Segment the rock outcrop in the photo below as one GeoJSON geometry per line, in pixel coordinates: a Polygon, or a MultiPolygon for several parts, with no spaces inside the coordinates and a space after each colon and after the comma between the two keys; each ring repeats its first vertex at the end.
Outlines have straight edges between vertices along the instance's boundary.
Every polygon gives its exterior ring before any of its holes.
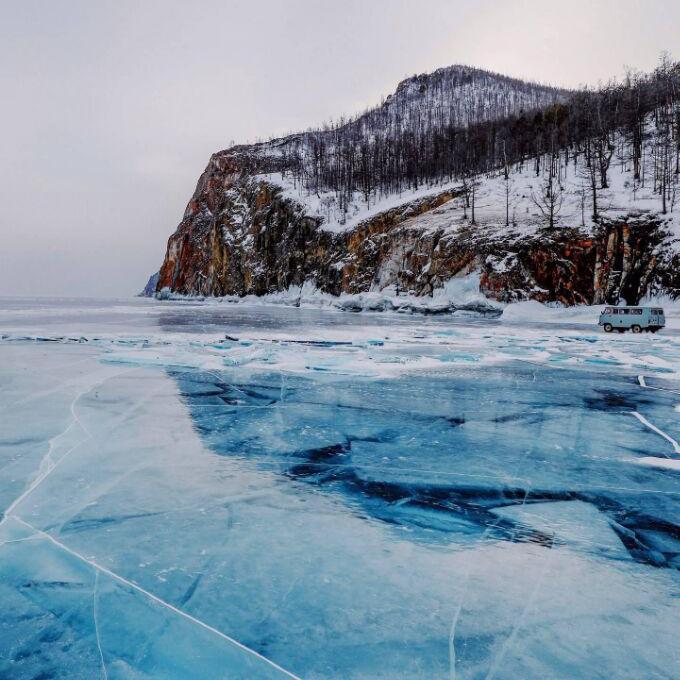
{"type": "Polygon", "coordinates": [[[386,210],[339,234],[323,230],[320,217],[309,216],[301,204],[284,196],[281,188],[259,179],[255,173],[269,170],[259,159],[225,153],[214,155],[202,176],[177,231],[169,239],[166,256],[158,276],[156,290],[168,289],[176,294],[209,296],[267,294],[311,281],[321,290],[333,294],[366,292],[391,286],[419,295],[427,295],[453,277],[479,270],[481,291],[488,297],[505,302],[527,299],[575,304],[626,301],[633,304],[650,292],[661,289],[668,291],[680,289],[680,273],[677,258],[659,248],[666,236],[662,222],[652,216],[631,216],[611,222],[604,219],[594,234],[578,228],[540,228],[528,234],[511,227],[469,224],[455,229],[438,225],[436,214],[462,195],[461,189],[451,189],[386,210]]]}
{"type": "Polygon", "coordinates": [[[159,271],[151,275],[147,283],[143,289],[139,294],[138,297],[153,297],[155,294],[157,289],[159,277],[159,271]]]}

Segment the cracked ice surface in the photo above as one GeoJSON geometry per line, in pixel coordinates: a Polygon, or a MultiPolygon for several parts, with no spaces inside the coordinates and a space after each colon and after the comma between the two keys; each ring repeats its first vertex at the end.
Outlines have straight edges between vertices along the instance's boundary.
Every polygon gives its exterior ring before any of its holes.
{"type": "Polygon", "coordinates": [[[0,314],[0,502],[4,512],[0,532],[0,678],[219,678],[298,677],[311,678],[675,678],[680,674],[677,645],[680,542],[677,462],[680,344],[672,331],[652,337],[603,336],[593,327],[502,324],[496,321],[408,319],[283,310],[187,306],[135,303],[113,307],[101,303],[88,315],[69,305],[0,314]]]}

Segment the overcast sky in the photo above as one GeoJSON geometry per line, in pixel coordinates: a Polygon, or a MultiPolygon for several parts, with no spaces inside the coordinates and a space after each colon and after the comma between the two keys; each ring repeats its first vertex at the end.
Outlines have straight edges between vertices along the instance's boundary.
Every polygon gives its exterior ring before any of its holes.
{"type": "Polygon", "coordinates": [[[401,78],[458,62],[563,86],[593,84],[622,74],[625,65],[644,70],[654,67],[662,50],[673,51],[680,35],[680,3],[676,0],[572,0],[558,3],[529,0],[171,0],[41,0],[0,0],[0,121],[2,137],[0,175],[0,295],[86,295],[127,296],[140,290],[162,261],[167,237],[173,232],[210,154],[231,144],[277,135],[358,111],[392,91],[401,78]]]}

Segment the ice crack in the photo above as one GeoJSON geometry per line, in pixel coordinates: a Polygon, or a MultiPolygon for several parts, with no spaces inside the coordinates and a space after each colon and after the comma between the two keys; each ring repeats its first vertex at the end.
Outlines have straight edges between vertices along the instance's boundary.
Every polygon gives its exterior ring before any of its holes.
{"type": "Polygon", "coordinates": [[[633,411],[632,414],[634,416],[644,425],[668,441],[672,445],[673,449],[676,454],[680,454],[680,446],[676,440],[659,428],[654,425],[637,411],[633,411]]]}
{"type": "Polygon", "coordinates": [[[106,665],[102,648],[98,622],[98,599],[99,577],[99,571],[95,569],[95,579],[93,591],[93,616],[96,640],[100,658],[102,671],[102,676],[104,680],[108,680],[108,675],[106,665]]]}
{"type": "Polygon", "coordinates": [[[644,375],[638,375],[638,381],[639,385],[644,388],[659,391],[668,392],[668,393],[680,395],[680,391],[670,389],[666,388],[651,386],[647,384],[644,375]]]}
{"type": "Polygon", "coordinates": [[[78,393],[71,402],[70,411],[72,418],[68,426],[61,432],[50,439],[48,443],[48,449],[38,468],[38,474],[25,490],[7,507],[0,522],[0,526],[4,523],[18,505],[41,484],[52,472],[57,466],[63,460],[76,449],[93,437],[78,417],[75,408],[77,403],[81,397],[92,389],[91,387],[78,393]],[[81,428],[87,437],[73,446],[64,453],[59,460],[55,463],[52,457],[56,442],[67,434],[76,424],[81,428]]]}
{"type": "Polygon", "coordinates": [[[62,550],[79,560],[87,564],[99,573],[105,574],[114,580],[138,592],[154,602],[233,645],[269,665],[282,673],[287,677],[297,680],[301,679],[260,654],[227,635],[216,628],[178,608],[131,581],[125,578],[76,551],[47,533],[41,530],[15,515],[13,519],[29,529],[35,532],[62,550]]]}

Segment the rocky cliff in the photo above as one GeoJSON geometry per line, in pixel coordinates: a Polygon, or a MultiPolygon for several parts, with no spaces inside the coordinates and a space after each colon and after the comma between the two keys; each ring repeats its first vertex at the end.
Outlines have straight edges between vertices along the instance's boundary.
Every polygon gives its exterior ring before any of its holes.
{"type": "Polygon", "coordinates": [[[177,231],[170,238],[156,287],[185,295],[263,295],[312,281],[321,290],[335,295],[381,289],[390,286],[419,295],[428,295],[451,278],[475,271],[481,272],[480,287],[485,296],[501,301],[532,299],[572,304],[614,302],[622,298],[633,304],[653,290],[671,291],[680,289],[680,263],[677,256],[662,247],[670,237],[663,221],[653,216],[631,215],[601,222],[593,232],[576,227],[538,228],[527,233],[512,226],[464,223],[452,229],[446,215],[460,210],[463,190],[455,187],[383,211],[338,234],[324,230],[321,218],[308,215],[303,205],[283,195],[282,188],[256,178],[251,162],[243,169],[234,158],[215,155],[200,180],[177,231]]]}
{"type": "Polygon", "coordinates": [[[138,295],[138,297],[153,297],[156,292],[159,276],[159,272],[157,272],[150,276],[145,286],[142,290],[138,295]]]}
{"type": "MultiPolygon", "coordinates": [[[[629,184],[623,163],[618,184],[597,191],[602,208],[597,220],[586,219],[582,161],[567,149],[550,157],[558,166],[561,214],[549,228],[542,205],[546,162],[519,160],[511,176],[506,172],[436,183],[394,195],[380,212],[370,208],[371,199],[368,192],[352,206],[343,194],[341,222],[330,225],[329,217],[338,207],[332,194],[291,179],[290,158],[296,156],[298,168],[314,167],[298,162],[301,152],[313,156],[317,148],[302,134],[263,144],[237,147],[212,155],[176,231],[170,238],[154,290],[186,295],[262,295],[311,282],[322,291],[335,295],[391,288],[416,295],[427,296],[453,278],[477,271],[482,294],[499,301],[532,299],[572,304],[626,301],[633,304],[646,295],[660,290],[677,296],[680,291],[680,262],[672,218],[649,207],[658,202],[650,190],[644,197],[636,186],[636,204],[628,201],[629,184]]],[[[546,103],[564,95],[555,90],[523,89],[521,82],[456,68],[406,80],[383,105],[350,125],[358,125],[366,116],[395,122],[395,105],[412,117],[423,93],[438,104],[461,88],[474,97],[480,120],[488,118],[490,109],[482,103],[504,92],[505,109],[546,103]]],[[[334,139],[323,132],[321,142],[331,145],[334,139]]]]}

